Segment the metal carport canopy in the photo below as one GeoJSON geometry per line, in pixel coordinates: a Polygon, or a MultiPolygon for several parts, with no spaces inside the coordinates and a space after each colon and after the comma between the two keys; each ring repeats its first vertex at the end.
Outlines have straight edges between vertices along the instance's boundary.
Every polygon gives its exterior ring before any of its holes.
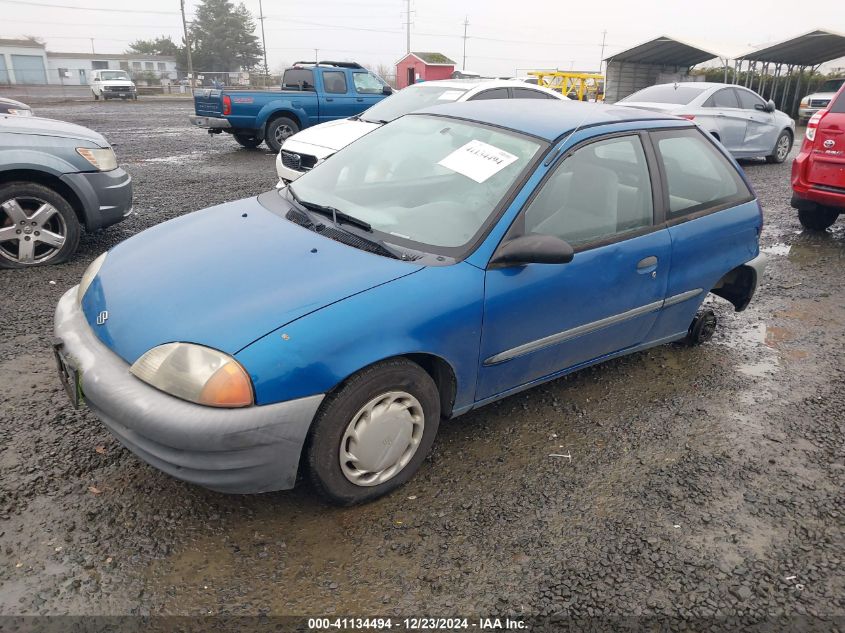
{"type": "Polygon", "coordinates": [[[669,66],[682,66],[689,67],[720,56],[711,52],[666,36],[661,36],[654,39],[624,51],[609,56],[604,60],[609,63],[614,61],[651,64],[669,66]]]}
{"type": "Polygon", "coordinates": [[[678,80],[689,73],[691,67],[719,56],[709,51],[664,35],[621,52],[606,57],[607,66],[606,73],[605,100],[609,103],[615,102],[641,89],[659,82],[678,80]],[[675,78],[665,77],[667,72],[675,78]]]}
{"type": "Polygon", "coordinates": [[[845,35],[828,30],[818,29],[796,37],[737,57],[737,60],[742,60],[788,64],[798,66],[813,66],[845,56],[845,35]]]}

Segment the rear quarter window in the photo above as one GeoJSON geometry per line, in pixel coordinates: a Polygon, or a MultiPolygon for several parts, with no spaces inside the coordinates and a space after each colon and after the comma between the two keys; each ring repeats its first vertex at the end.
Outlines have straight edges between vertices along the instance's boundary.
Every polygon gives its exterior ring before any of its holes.
{"type": "Polygon", "coordinates": [[[315,91],[314,85],[313,70],[305,68],[294,68],[285,71],[283,79],[283,89],[288,90],[296,90],[315,91]]]}
{"type": "Polygon", "coordinates": [[[753,195],[734,166],[705,136],[703,132],[696,128],[656,131],[651,134],[664,177],[669,220],[695,213],[719,209],[753,200],[753,195]]]}

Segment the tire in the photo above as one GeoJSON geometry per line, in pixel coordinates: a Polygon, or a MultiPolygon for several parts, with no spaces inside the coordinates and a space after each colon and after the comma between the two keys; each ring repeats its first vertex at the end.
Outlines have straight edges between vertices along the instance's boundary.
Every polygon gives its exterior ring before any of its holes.
{"type": "Polygon", "coordinates": [[[237,143],[244,147],[249,149],[253,149],[259,146],[263,141],[265,140],[257,136],[249,134],[232,134],[237,143]]]}
{"type": "Polygon", "coordinates": [[[137,93],[136,95],[133,95],[132,99],[135,101],[139,100],[138,99],[137,93]]]}
{"type": "Polygon", "coordinates": [[[0,268],[21,268],[60,263],[67,260],[76,250],[80,238],[81,226],[74,210],[65,198],[53,189],[37,183],[18,181],[0,186],[0,268]],[[35,213],[42,209],[40,217],[35,213]],[[14,200],[15,206],[9,205],[14,200]]]}
{"type": "Polygon", "coordinates": [[[381,497],[406,483],[418,470],[433,444],[440,421],[440,401],[437,387],[431,377],[418,365],[406,359],[399,358],[382,362],[362,370],[350,378],[335,392],[326,397],[313,422],[305,447],[305,462],[309,479],[316,490],[333,504],[348,506],[381,497]],[[362,456],[355,461],[343,459],[343,448],[362,456]],[[353,428],[357,438],[348,437],[353,428]],[[396,446],[395,450],[381,448],[396,446]],[[369,416],[363,412],[369,407],[369,416]]]}
{"type": "Polygon", "coordinates": [[[99,95],[98,95],[95,93],[93,93],[94,100],[97,101],[100,99],[99,95]]]}
{"type": "Polygon", "coordinates": [[[714,334],[717,324],[716,316],[712,310],[703,310],[696,315],[689,328],[685,341],[688,346],[698,346],[710,340],[714,334]]]}
{"type": "Polygon", "coordinates": [[[784,129],[777,139],[772,154],[766,156],[766,162],[772,164],[779,164],[784,162],[792,148],[794,139],[790,131],[784,129]]]}
{"type": "Polygon", "coordinates": [[[267,145],[274,153],[278,153],[284,140],[288,137],[298,132],[300,129],[297,123],[288,117],[280,116],[270,121],[267,125],[264,139],[267,145]]]}
{"type": "Polygon", "coordinates": [[[824,231],[828,228],[833,225],[839,215],[839,211],[828,207],[819,206],[814,209],[800,209],[798,212],[799,221],[804,228],[815,231],[824,231]]]}

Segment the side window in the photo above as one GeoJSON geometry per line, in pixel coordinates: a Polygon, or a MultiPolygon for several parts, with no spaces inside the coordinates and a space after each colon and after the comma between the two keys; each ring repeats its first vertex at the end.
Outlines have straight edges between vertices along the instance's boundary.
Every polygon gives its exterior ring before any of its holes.
{"type": "Polygon", "coordinates": [[[558,236],[575,247],[653,225],[652,189],[646,158],[639,136],[634,135],[601,140],[580,148],[562,162],[544,184],[542,189],[525,210],[523,231],[558,236]]]}
{"type": "Polygon", "coordinates": [[[527,88],[513,88],[513,98],[522,99],[552,99],[555,98],[541,91],[527,88]]]}
{"type": "Polygon", "coordinates": [[[833,101],[828,108],[828,111],[832,113],[845,113],[845,91],[840,91],[838,96],[834,97],[833,101]]]}
{"type": "Polygon", "coordinates": [[[283,89],[288,90],[314,91],[314,87],[313,70],[305,68],[293,68],[285,71],[283,79],[283,89]]]}
{"type": "Polygon", "coordinates": [[[326,93],[337,94],[343,94],[347,92],[347,83],[345,73],[341,71],[327,71],[323,73],[324,89],[326,93]]]}
{"type": "Polygon", "coordinates": [[[735,90],[739,98],[741,108],[751,110],[760,109],[760,107],[765,107],[765,103],[761,98],[747,90],[735,90]]]}
{"type": "Polygon", "coordinates": [[[659,159],[662,163],[667,183],[670,219],[676,217],[733,202],[739,203],[753,198],[734,166],[712,145],[696,127],[679,130],[652,132],[659,159]]]}
{"type": "Polygon", "coordinates": [[[508,92],[507,88],[496,88],[481,92],[471,97],[468,101],[494,99],[508,99],[508,92]]]}
{"type": "Polygon", "coordinates": [[[739,106],[736,96],[733,89],[728,88],[722,89],[713,94],[704,104],[705,107],[724,108],[738,108],[739,106]]]}
{"type": "Polygon", "coordinates": [[[356,92],[360,94],[383,94],[383,85],[376,77],[369,73],[361,72],[353,73],[353,81],[356,92]]]}

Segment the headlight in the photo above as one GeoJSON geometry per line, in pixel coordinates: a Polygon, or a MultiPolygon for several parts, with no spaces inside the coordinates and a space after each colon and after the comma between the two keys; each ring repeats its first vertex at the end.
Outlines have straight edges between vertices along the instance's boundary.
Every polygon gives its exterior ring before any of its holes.
{"type": "Polygon", "coordinates": [[[85,271],[78,286],[77,299],[81,304],[81,302],[87,290],[99,271],[107,256],[107,252],[105,252],[92,261],[91,263],[85,271]]]}
{"type": "Polygon", "coordinates": [[[254,401],[251,381],[242,366],[232,357],[213,349],[191,343],[169,343],[154,348],[143,355],[130,367],[130,372],[143,381],[173,396],[199,404],[217,407],[243,407],[252,405],[254,401]]]}
{"type": "Polygon", "coordinates": [[[101,171],[109,171],[115,169],[117,165],[116,157],[112,148],[111,147],[103,149],[76,148],[77,152],[97,169],[101,171]]]}
{"type": "Polygon", "coordinates": [[[32,111],[28,109],[18,109],[12,108],[7,111],[10,115],[23,116],[32,116],[32,111]]]}
{"type": "Polygon", "coordinates": [[[809,99],[807,96],[800,101],[800,106],[807,106],[809,103],[809,99]]]}

